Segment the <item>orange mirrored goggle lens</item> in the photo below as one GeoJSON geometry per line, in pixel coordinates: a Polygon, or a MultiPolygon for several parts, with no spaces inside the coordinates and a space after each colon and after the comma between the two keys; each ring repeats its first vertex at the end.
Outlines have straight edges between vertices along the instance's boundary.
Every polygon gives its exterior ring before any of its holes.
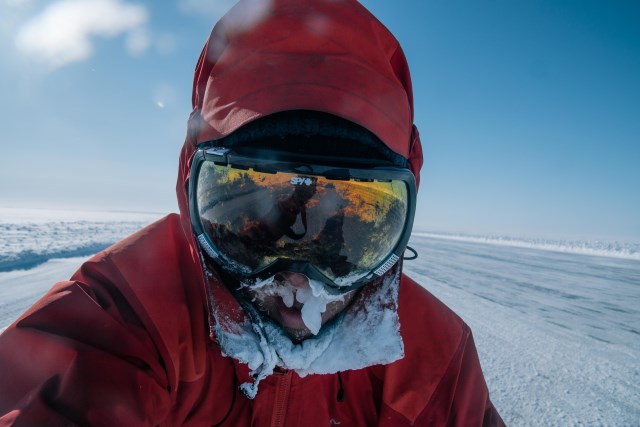
{"type": "Polygon", "coordinates": [[[204,162],[197,177],[197,208],[203,228],[221,255],[244,274],[252,274],[279,259],[286,259],[310,262],[336,283],[349,282],[368,273],[391,253],[402,235],[407,218],[408,192],[406,182],[399,180],[336,180],[318,176],[282,172],[270,173],[241,169],[204,162]]]}

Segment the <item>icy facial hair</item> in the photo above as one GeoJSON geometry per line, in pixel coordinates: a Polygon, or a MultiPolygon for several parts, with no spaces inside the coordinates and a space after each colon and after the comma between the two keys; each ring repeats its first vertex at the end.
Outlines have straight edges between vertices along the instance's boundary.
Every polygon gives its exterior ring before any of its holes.
{"type": "Polygon", "coordinates": [[[294,299],[302,304],[301,315],[303,321],[305,325],[313,335],[317,335],[320,330],[322,313],[324,313],[328,304],[335,301],[344,301],[344,295],[332,295],[327,292],[322,282],[317,281],[312,279],[308,279],[309,286],[298,288],[284,283],[273,275],[272,277],[254,284],[251,288],[257,299],[263,299],[269,296],[275,296],[281,298],[286,307],[291,308],[294,303],[294,299]]]}
{"type": "MultiPolygon", "coordinates": [[[[380,364],[388,364],[403,357],[404,349],[397,310],[400,274],[399,269],[392,274],[386,275],[381,283],[373,285],[372,291],[359,293],[348,307],[332,321],[322,327],[318,334],[299,342],[293,342],[281,328],[264,316],[250,302],[239,300],[249,317],[230,327],[228,315],[214,299],[210,300],[211,313],[213,318],[212,329],[223,353],[247,365],[253,382],[243,383],[239,388],[250,399],[255,398],[260,381],[273,373],[276,366],[292,370],[302,377],[311,374],[328,374],[380,364]]],[[[293,296],[284,295],[285,299],[293,304],[293,296]]]]}

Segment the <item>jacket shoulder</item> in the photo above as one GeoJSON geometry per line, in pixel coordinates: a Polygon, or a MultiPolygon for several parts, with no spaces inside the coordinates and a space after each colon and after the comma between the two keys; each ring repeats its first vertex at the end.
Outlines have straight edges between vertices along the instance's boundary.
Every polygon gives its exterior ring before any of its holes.
{"type": "MultiPolygon", "coordinates": [[[[452,349],[459,340],[461,334],[469,328],[458,315],[430,292],[407,275],[403,274],[401,280],[399,296],[399,312],[400,320],[403,325],[403,337],[418,334],[441,339],[445,336],[458,338],[447,341],[447,348],[452,349]]],[[[441,346],[443,342],[439,339],[441,346]]]]}
{"type": "Polygon", "coordinates": [[[141,267],[145,261],[152,261],[155,265],[155,257],[164,255],[167,256],[172,252],[176,252],[180,243],[188,244],[182,233],[180,216],[177,214],[170,214],[148,225],[111,246],[92,258],[89,262],[102,260],[106,257],[132,257],[132,261],[138,263],[141,267]],[[140,257],[141,247],[148,251],[146,257],[140,257]]]}
{"type": "Polygon", "coordinates": [[[403,358],[383,368],[383,398],[384,410],[392,425],[413,424],[422,419],[425,411],[436,400],[442,399],[443,383],[451,382],[451,376],[456,374],[451,367],[458,364],[467,342],[471,337],[471,331],[461,318],[432,294],[403,273],[400,287],[398,309],[405,354],[403,358]]]}
{"type": "Polygon", "coordinates": [[[71,279],[82,282],[93,282],[108,281],[125,293],[132,292],[132,296],[139,295],[143,299],[154,296],[147,294],[149,290],[154,290],[156,295],[166,295],[175,291],[171,288],[177,289],[182,287],[181,275],[190,270],[188,266],[193,263],[193,257],[190,253],[189,243],[182,230],[179,215],[171,214],[145,227],[99,253],[83,264],[71,279]]]}
{"type": "Polygon", "coordinates": [[[166,374],[172,369],[171,357],[161,333],[166,332],[147,309],[159,301],[145,300],[146,289],[155,284],[158,291],[169,289],[162,272],[176,267],[177,240],[171,237],[177,223],[175,218],[166,217],[86,261],[69,281],[58,283],[0,335],[0,424],[35,425],[158,425],[169,412],[171,401],[171,376],[166,374]]]}
{"type": "Polygon", "coordinates": [[[82,265],[71,280],[85,283],[91,287],[104,287],[106,282],[126,305],[131,306],[155,342],[167,366],[170,383],[192,379],[201,368],[207,338],[206,321],[206,301],[201,269],[198,257],[182,226],[180,215],[171,214],[142,229],[112,246],[82,265]]]}
{"type": "Polygon", "coordinates": [[[448,365],[463,341],[470,333],[470,329],[459,316],[426,289],[407,276],[403,275],[400,288],[398,309],[401,326],[401,332],[405,348],[405,356],[403,360],[408,366],[418,366],[432,373],[431,377],[443,371],[448,365]]]}

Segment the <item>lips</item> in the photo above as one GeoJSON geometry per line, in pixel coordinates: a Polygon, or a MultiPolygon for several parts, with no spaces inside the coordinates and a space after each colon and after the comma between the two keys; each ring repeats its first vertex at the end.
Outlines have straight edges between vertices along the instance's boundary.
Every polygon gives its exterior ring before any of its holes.
{"type": "Polygon", "coordinates": [[[302,304],[296,301],[292,307],[287,307],[284,303],[280,297],[276,304],[276,309],[280,323],[283,328],[294,329],[298,330],[307,329],[305,324],[303,321],[301,313],[302,304]]]}
{"type": "Polygon", "coordinates": [[[350,292],[338,297],[329,297],[323,292],[316,294],[318,287],[323,285],[310,280],[302,274],[284,271],[273,276],[270,280],[262,282],[258,286],[245,288],[247,293],[255,307],[281,328],[295,342],[299,342],[313,335],[317,335],[324,324],[332,319],[346,307],[356,293],[350,292]]]}

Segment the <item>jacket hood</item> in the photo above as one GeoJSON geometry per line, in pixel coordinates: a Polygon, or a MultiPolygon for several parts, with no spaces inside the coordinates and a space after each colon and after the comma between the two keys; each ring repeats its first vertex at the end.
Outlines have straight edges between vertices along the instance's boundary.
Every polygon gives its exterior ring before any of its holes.
{"type": "Polygon", "coordinates": [[[419,133],[413,122],[413,95],[408,64],[399,43],[384,25],[355,0],[240,0],[214,27],[202,51],[196,66],[193,83],[192,112],[189,118],[186,139],[180,155],[177,185],[177,194],[183,229],[191,244],[192,256],[197,259],[199,255],[190,224],[187,187],[190,174],[190,163],[198,143],[223,138],[249,122],[281,111],[308,110],[332,114],[360,125],[374,134],[392,151],[407,159],[408,168],[413,172],[418,186],[423,159],[419,133]]]}
{"type": "Polygon", "coordinates": [[[329,113],[356,123],[369,130],[393,151],[406,158],[418,184],[422,158],[422,150],[417,129],[413,124],[413,98],[409,68],[399,43],[387,29],[356,0],[240,0],[215,26],[202,51],[195,70],[192,100],[193,110],[189,120],[187,137],[181,154],[177,192],[181,212],[188,223],[186,185],[189,175],[189,161],[198,143],[222,138],[245,124],[264,116],[287,110],[309,110],[329,113]]]}
{"type": "MultiPolygon", "coordinates": [[[[334,115],[357,124],[373,133],[392,151],[405,158],[418,183],[422,159],[422,151],[418,132],[413,123],[413,99],[408,65],[398,42],[384,26],[355,0],[240,0],[215,26],[198,60],[193,83],[192,110],[185,143],[181,152],[177,191],[183,229],[191,244],[192,257],[197,260],[200,256],[192,231],[189,217],[187,187],[190,174],[190,163],[198,143],[223,138],[248,123],[279,112],[297,110],[315,111],[334,115]]],[[[241,326],[249,324],[248,313],[221,282],[216,273],[203,264],[212,336],[220,340],[227,332],[242,338],[241,326]]],[[[392,315],[386,317],[390,330],[397,330],[397,286],[391,286],[395,296],[388,308],[392,315]]],[[[368,363],[388,363],[402,355],[401,336],[396,332],[391,360],[382,359],[368,363]]],[[[261,364],[261,371],[266,376],[272,363],[261,364]]],[[[368,323],[361,321],[360,325],[366,327],[368,323]]]]}

